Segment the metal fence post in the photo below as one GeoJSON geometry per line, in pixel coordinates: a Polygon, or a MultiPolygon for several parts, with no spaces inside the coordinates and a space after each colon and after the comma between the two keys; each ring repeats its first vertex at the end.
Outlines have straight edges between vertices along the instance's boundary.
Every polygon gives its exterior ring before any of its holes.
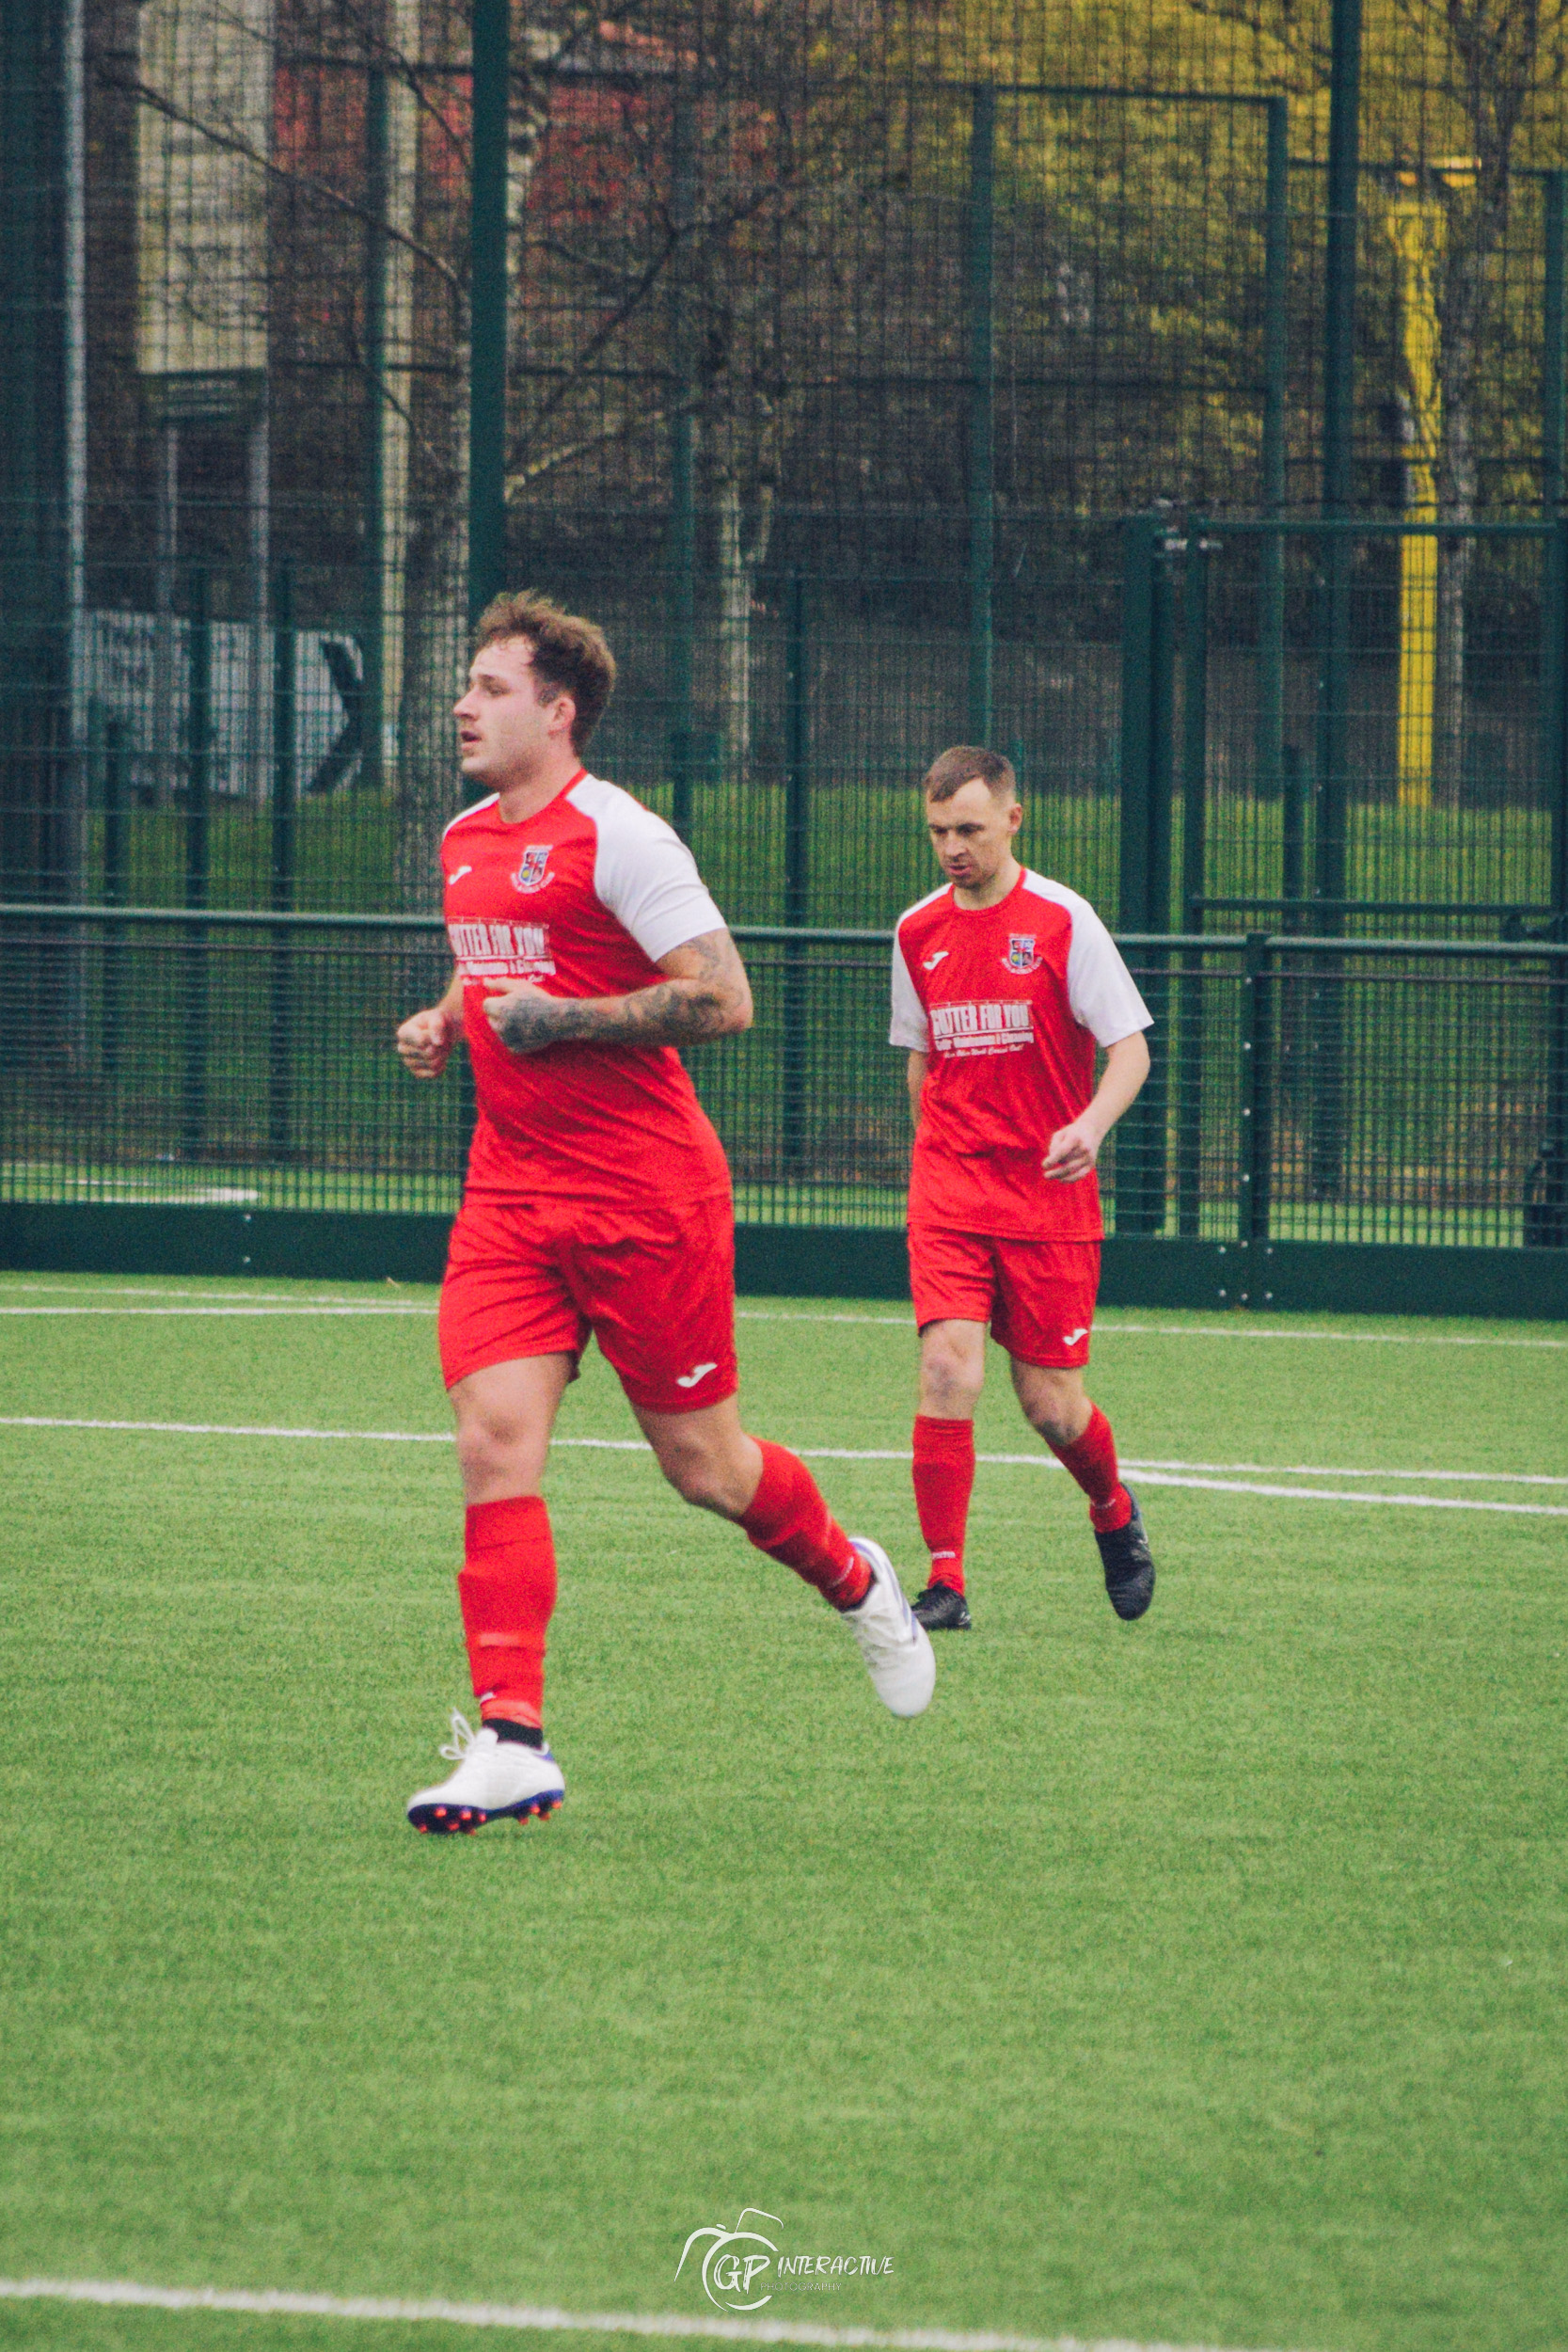
{"type": "MultiPolygon", "coordinates": [[[[1286,495],[1286,412],[1288,352],[1289,217],[1288,100],[1281,96],[1268,100],[1264,250],[1263,404],[1261,425],[1261,511],[1264,518],[1278,523],[1283,516],[1286,495]]],[[[1265,532],[1259,540],[1258,721],[1257,757],[1259,796],[1273,798],[1280,789],[1284,720],[1284,537],[1278,530],[1265,532]]]]}
{"type": "MultiPolygon", "coordinates": [[[[1164,931],[1169,921],[1171,809],[1174,758],[1174,597],[1162,517],[1148,514],[1130,518],[1125,528],[1120,768],[1121,795],[1118,927],[1125,931],[1164,931]]],[[[1164,1221],[1167,1156],[1165,1122],[1169,1043],[1164,1032],[1169,990],[1165,958],[1156,949],[1146,971],[1144,991],[1156,1023],[1155,1065],[1142,1094],[1121,1124],[1117,1157],[1117,1231],[1158,1233],[1164,1221]]]]}
{"type": "Polygon", "coordinates": [[[1150,630],[1148,821],[1146,927],[1158,932],[1168,930],[1171,916],[1173,808],[1176,767],[1175,692],[1177,663],[1176,595],[1171,546],[1158,518],[1151,535],[1150,630]]]}
{"type": "MultiPolygon", "coordinates": [[[[1196,519],[1189,527],[1183,590],[1181,924],[1190,932],[1204,929],[1208,705],[1209,545],[1196,519]]],[[[1179,982],[1180,1047],[1171,1051],[1178,1094],[1176,1184],[1178,1232],[1184,1237],[1196,1236],[1200,1228],[1204,1055],[1204,966],[1201,950],[1181,964],[1179,982]]]]}
{"type": "Polygon", "coordinates": [[[1565,345],[1565,215],[1568,211],[1568,171],[1551,170],[1543,179],[1544,273],[1542,387],[1542,506],[1546,519],[1554,519],[1564,492],[1565,429],[1568,425],[1564,401],[1568,401],[1568,349],[1565,345]]]}
{"type": "MultiPolygon", "coordinates": [[[[292,568],[286,561],[277,567],[273,583],[272,774],[272,892],[274,907],[281,913],[293,910],[295,891],[297,785],[296,761],[296,660],[292,568]]],[[[292,934],[282,925],[273,933],[269,971],[268,1154],[276,1164],[292,1157],[292,1070],[293,1044],[292,934]]]]}
{"type": "MultiPolygon", "coordinates": [[[[68,153],[73,144],[67,10],[51,0],[12,0],[0,33],[0,201],[4,202],[6,250],[0,272],[0,317],[5,363],[0,370],[0,886],[8,896],[70,897],[69,805],[71,795],[69,619],[73,594],[71,419],[74,339],[63,264],[72,243],[68,153]]],[[[40,1015],[69,1020],[59,996],[40,1015]]]]}
{"type": "MultiPolygon", "coordinates": [[[[107,905],[124,904],[127,896],[124,824],[128,723],[119,714],[105,714],[103,724],[103,897],[107,905]]],[[[121,1009],[120,959],[124,951],[124,926],[106,923],[103,931],[102,1064],[105,1081],[115,1078],[119,1065],[119,1032],[121,1009]]]]}
{"type": "Polygon", "coordinates": [[[510,53],[509,0],[473,0],[470,217],[470,380],[467,586],[470,623],[505,584],[506,541],[505,463],[506,337],[506,216],[510,53]]]}
{"type": "Polygon", "coordinates": [[[375,790],[383,784],[386,734],[387,536],[386,479],[387,428],[387,311],[389,243],[388,232],[389,153],[388,76],[385,63],[379,57],[369,66],[366,79],[367,218],[365,232],[365,345],[366,407],[364,509],[365,579],[363,634],[361,651],[363,707],[359,771],[362,785],[375,790]]]}
{"type": "MultiPolygon", "coordinates": [[[[1552,915],[1547,927],[1550,937],[1568,941],[1568,508],[1562,504],[1561,446],[1559,442],[1556,484],[1559,498],[1545,550],[1541,651],[1543,771],[1550,815],[1552,915]]],[[[1568,1240],[1568,977],[1560,965],[1548,964],[1545,1110],[1540,1200],[1526,1210],[1526,1237],[1540,1246],[1562,1247],[1568,1240]]]]}
{"type": "MultiPolygon", "coordinates": [[[[668,550],[669,599],[666,689],[669,710],[669,752],[672,780],[672,821],[677,833],[689,839],[691,826],[695,625],[695,459],[689,324],[687,298],[688,256],[682,244],[673,256],[669,310],[672,345],[671,521],[668,550]]],[[[675,235],[683,240],[690,227],[695,199],[695,108],[690,93],[679,89],[673,101],[672,131],[672,221],[675,235]]]]}
{"type": "Polygon", "coordinates": [[[1568,936],[1568,510],[1565,506],[1568,422],[1568,337],[1565,332],[1565,219],[1568,209],[1568,172],[1546,173],[1544,185],[1544,268],[1542,380],[1542,505],[1549,532],[1544,551],[1540,668],[1543,765],[1551,826],[1551,905],[1564,936],[1568,936]]]}
{"type": "Polygon", "coordinates": [[[1118,929],[1136,931],[1151,929],[1148,866],[1154,613],[1155,517],[1144,515],[1129,517],[1123,527],[1123,569],[1119,756],[1118,929]]]}
{"type": "MultiPolygon", "coordinates": [[[[188,634],[188,743],[185,789],[186,906],[204,910],[210,901],[210,797],[212,738],[212,646],[209,577],[204,566],[197,565],[191,575],[188,634]]],[[[200,1158],[205,1137],[209,1017],[206,927],[195,926],[185,939],[183,1002],[184,1055],[181,1129],[182,1158],[200,1158]]]]}
{"type": "MultiPolygon", "coordinates": [[[[1325,517],[1343,518],[1352,512],[1354,483],[1354,343],[1358,209],[1361,0],[1332,0],[1327,225],[1324,268],[1324,331],[1322,503],[1325,517]]],[[[1325,533],[1323,577],[1318,776],[1314,893],[1321,900],[1338,901],[1346,898],[1351,613],[1351,543],[1347,532],[1325,533]]],[[[1338,970],[1324,966],[1313,993],[1312,1049],[1315,1057],[1311,1187],[1320,1199],[1336,1196],[1343,1183],[1341,989],[1338,970]]],[[[1332,905],[1314,917],[1321,932],[1331,935],[1343,928],[1342,911],[1332,905]]]]}
{"type": "MultiPolygon", "coordinates": [[[[786,587],[784,919],[791,928],[804,926],[809,914],[811,778],[810,774],[808,597],[805,579],[798,571],[789,576],[786,587]]],[[[803,944],[787,940],[784,948],[782,1057],[784,1159],[786,1175],[798,1174],[804,1162],[807,1036],[806,973],[803,944]]]]}
{"type": "Polygon", "coordinates": [[[987,745],[991,731],[993,698],[994,437],[994,171],[996,91],[990,84],[973,89],[966,280],[970,354],[969,507],[970,633],[968,726],[971,742],[987,745]]]}
{"type": "Polygon", "coordinates": [[[1270,1184],[1272,1159],[1273,1014],[1269,936],[1263,932],[1248,932],[1245,945],[1240,1081],[1241,1152],[1238,1237],[1244,1243],[1261,1243],[1268,1239],[1270,1217],[1270,1184]]]}
{"type": "MultiPolygon", "coordinates": [[[[1323,638],[1319,692],[1316,817],[1313,838],[1313,897],[1323,903],[1313,911],[1313,924],[1320,935],[1336,936],[1345,928],[1341,902],[1347,895],[1348,735],[1350,601],[1349,534],[1338,531],[1327,534],[1321,602],[1323,638]]],[[[1336,1198],[1342,1184],[1342,993],[1340,966],[1335,961],[1314,965],[1308,1045],[1313,1081],[1311,1181],[1314,1197],[1336,1198]]]]}
{"type": "Polygon", "coordinates": [[[1322,461],[1323,511],[1330,515],[1349,512],[1353,486],[1355,310],[1356,305],[1361,45],[1361,0],[1332,0],[1324,285],[1323,422],[1322,461]]]}
{"type": "MultiPolygon", "coordinates": [[[[1176,590],[1170,548],[1162,525],[1153,533],[1151,619],[1148,881],[1148,928],[1163,933],[1171,922],[1173,805],[1176,764],[1175,693],[1177,665],[1176,590]]],[[[1140,1100],[1139,1139],[1142,1167],[1142,1230],[1157,1234],[1164,1225],[1169,1152],[1168,1120],[1171,1072],[1176,1051],[1171,1030],[1170,950],[1160,947],[1148,952],[1144,991],[1153,1019],[1151,1069],[1140,1100]]]]}
{"type": "Polygon", "coordinates": [[[1182,927],[1190,930],[1203,930],[1206,865],[1210,547],[1201,521],[1195,520],[1189,528],[1183,584],[1183,611],[1181,912],[1182,927]]]}

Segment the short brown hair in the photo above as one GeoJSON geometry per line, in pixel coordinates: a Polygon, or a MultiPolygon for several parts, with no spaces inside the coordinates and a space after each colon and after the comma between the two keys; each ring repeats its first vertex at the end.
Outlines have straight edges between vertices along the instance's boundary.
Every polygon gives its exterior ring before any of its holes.
{"type": "Polygon", "coordinates": [[[570,734],[573,749],[582,755],[613,691],[617,666],[603,633],[593,622],[567,612],[548,597],[532,591],[504,593],[492,599],[479,618],[475,637],[474,653],[492,644],[525,637],[531,644],[531,668],[541,685],[570,695],[577,708],[570,734]]]}
{"type": "Polygon", "coordinates": [[[949,801],[968,781],[984,782],[994,798],[1002,802],[1017,796],[1016,773],[1008,760],[994,752],[975,746],[958,745],[944,751],[932,765],[923,782],[923,794],[927,800],[949,801]]]}

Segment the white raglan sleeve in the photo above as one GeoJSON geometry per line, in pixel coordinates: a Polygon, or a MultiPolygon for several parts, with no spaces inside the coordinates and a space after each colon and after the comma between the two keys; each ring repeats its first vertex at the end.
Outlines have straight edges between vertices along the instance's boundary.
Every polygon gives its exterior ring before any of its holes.
{"type": "Polygon", "coordinates": [[[697,937],[726,929],[724,918],[703,882],[690,850],[669,824],[619,788],[589,777],[570,794],[574,803],[594,818],[598,833],[594,877],[595,895],[654,963],[697,937]]]}
{"type": "Polygon", "coordinates": [[[1093,1034],[1101,1047],[1107,1047],[1132,1034],[1151,1026],[1153,1019],[1104,924],[1086,901],[1076,898],[1071,907],[1072,931],[1067,972],[1069,1009],[1075,1020],[1093,1034]]]}
{"type": "Polygon", "coordinates": [[[924,1054],[929,1052],[929,1031],[927,1016],[911,978],[900,939],[895,935],[892,959],[892,1018],[889,1040],[891,1045],[924,1054]]]}

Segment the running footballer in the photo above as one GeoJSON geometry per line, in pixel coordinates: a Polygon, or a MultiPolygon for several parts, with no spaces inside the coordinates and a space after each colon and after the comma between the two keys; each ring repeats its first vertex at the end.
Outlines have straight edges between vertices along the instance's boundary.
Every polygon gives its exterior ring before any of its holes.
{"type": "Polygon", "coordinates": [[[959,745],[941,755],[923,782],[925,818],[945,882],[899,918],[894,949],[892,1044],[906,1049],[915,1140],[909,1206],[910,1263],[920,1349],[919,1407],[913,1433],[913,1486],[931,1572],[912,1612],[929,1629],[969,1628],[963,1552],[975,1461],[972,1421],[983,1382],[986,1329],[1009,1355],[1014,1390],[1025,1417],[1086,1493],[1109,1598],[1119,1618],[1135,1619],[1150,1605],[1155,1572],[1138,1504],[1119,1477],[1112,1428],[1083,1385],[1100,1275],[1101,1220],[1095,1163],[1105,1136],[1140,1091],[1150,1063],[1143,1033],[1152,1019],[1104,926],[1084,898],[1020,865],[1013,849],[1022,813],[1010,763],[986,749],[959,745]],[[1096,1047],[1105,1053],[1104,1073],[1095,1087],[1096,1047]]]}
{"type": "Polygon", "coordinates": [[[895,1716],[923,1712],[932,1692],[935,1662],[879,1545],[843,1534],[798,1456],[744,1432],[736,1402],[732,1200],[727,1163],[676,1049],[749,1026],[751,993],[737,950],[683,842],[656,814],[584,768],[582,755],[613,686],[614,662],[598,628],[535,596],[501,596],[483,614],[467,691],[456,706],[461,770],[488,795],[452,819],[441,841],[446,921],[456,967],[443,1000],[402,1024],[397,1050],[415,1077],[438,1078],[460,1035],[470,1056],[479,1109],[463,1201],[451,1233],[437,1328],[467,1507],[465,1565],[456,1581],[481,1727],[453,1713],[452,1774],[409,1800],[408,1818],[420,1831],[471,1832],[496,1817],[547,1814],[562,1798],[565,1782],[543,1733],[544,1657],[557,1579],[549,1516],[539,1489],[558,1406],[591,1334],[613,1367],[665,1475],[686,1500],[737,1523],[751,1541],[817,1589],[853,1632],[878,1694],[895,1716]]]}

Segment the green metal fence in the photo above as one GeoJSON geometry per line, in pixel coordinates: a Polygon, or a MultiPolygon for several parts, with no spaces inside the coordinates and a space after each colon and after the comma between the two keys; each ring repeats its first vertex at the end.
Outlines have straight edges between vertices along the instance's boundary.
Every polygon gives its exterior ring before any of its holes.
{"type": "MultiPolygon", "coordinates": [[[[1568,947],[1351,940],[1256,932],[1221,941],[1191,933],[1124,938],[1128,960],[1156,1014],[1154,1079],[1114,1139],[1103,1176],[1112,1232],[1154,1242],[1424,1244],[1530,1253],[1568,1248],[1568,947]]],[[[428,918],[202,916],[154,910],[8,910],[0,913],[4,1020],[14,1044],[0,1089],[0,1199],[16,1205],[102,1204],[450,1214],[457,1202],[470,1100],[461,1061],[439,1085],[409,1080],[391,1049],[395,1022],[439,993],[450,968],[443,935],[428,918]]],[[[743,1222],[811,1229],[898,1229],[910,1141],[901,1057],[886,1046],[889,942],[883,934],[742,930],[758,1008],[750,1035],[691,1055],[693,1076],[729,1152],[743,1222]]]]}
{"type": "Polygon", "coordinates": [[[1027,796],[1023,852],[1134,935],[1166,1047],[1112,1170],[1118,1252],[1419,1247],[1539,1265],[1561,1246],[1560,946],[1568,918],[1568,103],[1547,16],[1514,13],[1488,71],[1474,70],[1488,14],[1343,0],[1319,13],[1091,0],[974,11],[803,0],[745,10],[665,0],[523,16],[499,0],[14,0],[0,24],[0,902],[53,912],[0,919],[6,986],[27,1045],[3,1082],[14,1215],[185,1201],[191,1216],[442,1216],[456,1185],[462,1089],[410,1090],[386,1056],[387,1026],[437,964],[436,840],[459,798],[449,720],[476,596],[530,580],[604,621],[623,668],[594,764],[673,818],[758,960],[760,1024],[741,1047],[699,1057],[756,1232],[895,1233],[904,1132],[880,1023],[880,933],[930,880],[914,784],[939,748],[983,735],[1015,760],[1027,796]]]}
{"type": "Polygon", "coordinates": [[[1564,649],[1568,643],[1568,525],[1559,518],[1445,528],[1434,523],[1187,517],[1180,530],[1156,515],[1126,526],[1120,703],[1119,918],[1128,927],[1180,920],[1200,929],[1283,928],[1365,936],[1392,930],[1459,936],[1560,935],[1568,895],[1568,743],[1564,731],[1564,649]]]}
{"type": "MultiPolygon", "coordinates": [[[[915,610],[926,590],[919,579],[778,572],[759,578],[748,614],[748,747],[743,768],[673,758],[664,690],[679,612],[647,610],[644,583],[589,570],[558,574],[558,585],[605,620],[622,662],[622,685],[592,754],[595,765],[681,823],[730,918],[742,923],[886,924],[928,883],[916,783],[936,749],[969,737],[979,646],[994,741],[1015,760],[1027,803],[1023,853],[1130,929],[1282,929],[1488,937],[1560,923],[1568,901],[1567,522],[1499,522],[1457,530],[1359,521],[1347,525],[1151,516],[1038,526],[1028,590],[996,589],[981,643],[962,593],[946,614],[915,610]],[[1462,659],[1439,675],[1430,610],[1452,572],[1463,573],[1462,659]],[[1436,549],[1424,605],[1407,577],[1413,547],[1436,549]]],[[[216,623],[208,576],[188,573],[173,646],[175,739],[164,787],[150,783],[158,709],[94,640],[73,857],[79,901],[365,911],[431,895],[434,823],[412,841],[391,795],[338,789],[355,755],[325,711],[329,658],[347,660],[349,640],[295,627],[293,575],[278,567],[264,631],[216,623]],[[266,755],[247,769],[242,747],[260,736],[266,755]]],[[[718,641],[693,640],[698,675],[717,692],[718,641]]],[[[458,803],[454,778],[434,814],[443,822],[458,803]]]]}
{"type": "MultiPolygon", "coordinates": [[[[1444,520],[1442,793],[1391,850],[1347,842],[1344,875],[1309,873],[1307,896],[1507,908],[1544,902],[1531,825],[1453,827],[1451,810],[1511,808],[1540,782],[1513,706],[1519,675],[1563,665],[1528,564],[1474,537],[1477,519],[1551,517],[1563,494],[1564,102],[1545,30],[1520,23],[1506,91],[1478,90],[1456,20],[1379,0],[1338,8],[1331,27],[1137,0],[974,13],[797,0],[758,12],[648,4],[515,26],[499,0],[421,13],[410,0],[15,0],[0,40],[7,236],[0,309],[0,896],[402,909],[433,905],[432,839],[453,797],[449,712],[473,594],[531,578],[604,615],[627,672],[598,759],[705,843],[737,919],[886,922],[907,888],[883,801],[948,739],[992,736],[1053,800],[1035,854],[1115,907],[1121,676],[1142,623],[1123,613],[1123,518],[1157,510],[1179,539],[1193,518],[1411,520],[1429,489],[1444,520]],[[1432,328],[1433,388],[1412,379],[1413,321],[1432,328]]],[[[1218,523],[1212,576],[1215,783],[1238,765],[1248,685],[1231,683],[1255,624],[1284,672],[1256,690],[1278,723],[1256,750],[1257,823],[1215,824],[1210,899],[1287,898],[1281,812],[1293,790],[1357,799],[1388,763],[1382,657],[1394,554],[1285,538],[1274,562],[1218,523]]]]}

